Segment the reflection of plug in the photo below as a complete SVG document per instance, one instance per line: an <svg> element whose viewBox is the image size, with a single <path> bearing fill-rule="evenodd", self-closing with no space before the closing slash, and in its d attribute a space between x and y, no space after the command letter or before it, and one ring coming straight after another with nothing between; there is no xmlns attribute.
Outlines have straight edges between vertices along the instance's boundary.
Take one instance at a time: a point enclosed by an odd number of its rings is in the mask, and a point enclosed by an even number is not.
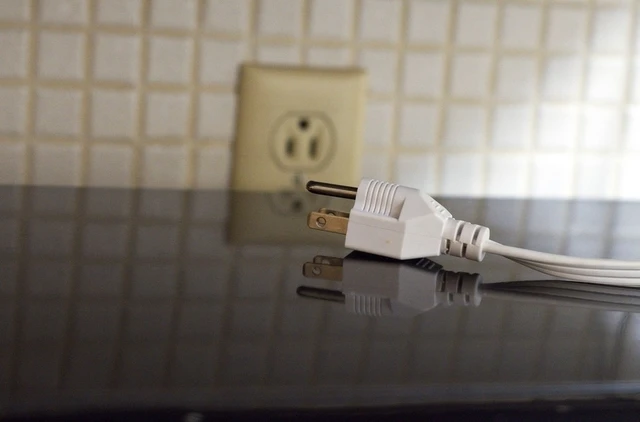
<svg viewBox="0 0 640 422"><path fill-rule="evenodd" d="M349 312L371 316L415 316L438 306L476 306L480 304L479 284L483 281L479 274L460 273L443 270L441 266L428 259L420 259L404 261L393 260L358 252L353 252L343 259L332 257L316 256L313 261L304 264L303 271L304 277L327 279L342 282L339 290L321 289L303 286L299 287L297 291L300 296L337 301L344 301Z"/></svg>

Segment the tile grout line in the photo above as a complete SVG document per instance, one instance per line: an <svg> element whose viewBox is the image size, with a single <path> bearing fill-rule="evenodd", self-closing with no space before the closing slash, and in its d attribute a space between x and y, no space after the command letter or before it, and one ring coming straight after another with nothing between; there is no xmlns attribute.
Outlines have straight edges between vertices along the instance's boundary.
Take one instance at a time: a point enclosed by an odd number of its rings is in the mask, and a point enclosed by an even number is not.
<svg viewBox="0 0 640 422"><path fill-rule="evenodd" d="M398 171L397 166L398 156L398 152L400 141L400 133L403 103L402 99L402 95L404 83L404 71L406 59L407 29L410 10L408 0L400 0L400 14L399 18L400 22L397 36L399 41L396 48L395 79L394 84L392 120L390 147L387 159L388 161L388 168L387 172L391 177L387 180L396 180Z"/></svg>
<svg viewBox="0 0 640 422"><path fill-rule="evenodd" d="M439 119L434 147L436 155L435 166L435 177L434 184L435 188L433 194L437 195L443 193L442 184L442 173L444 165L443 161L443 146L446 129L445 127L451 101L452 77L451 73L454 54L454 49L457 24L457 17L459 6L459 0L451 0L449 3L449 12L446 39L442 46L442 50L445 56L444 61L443 78L443 82L441 94Z"/></svg>
<svg viewBox="0 0 640 422"><path fill-rule="evenodd" d="M543 82L543 73L545 65L544 45L547 40L546 33L548 29L549 22L550 7L549 2L552 0L543 0L541 7L541 15L536 53L536 68L534 86L539 88L534 90L531 102L531 106L529 113L531 119L528 134L528 144L525 151L528 158L526 178L526 186L524 195L529 197L533 196L533 179L535 157L533 156L536 149L538 131L539 111L542 101L542 96L540 92Z"/></svg>
<svg viewBox="0 0 640 422"><path fill-rule="evenodd" d="M186 179L182 187L191 188L197 187L197 176L198 168L200 164L198 158L200 150L199 148L198 129L200 118L200 103L199 86L201 77L200 72L200 68L202 49L202 40L201 33L204 26L204 19L207 5L204 0L198 0L196 4L195 16L196 20L196 25L195 34L191 39L191 71L189 89L189 116L186 139L187 159Z"/></svg>
<svg viewBox="0 0 640 422"><path fill-rule="evenodd" d="M298 59L300 64L304 65L308 65L308 52L309 48L306 42L309 37L309 31L311 16L310 0L301 0L301 19L299 27L300 32L300 36L296 40L296 44L298 51Z"/></svg>
<svg viewBox="0 0 640 422"><path fill-rule="evenodd" d="M588 96L587 93L589 80L589 76L592 47L594 36L594 10L596 6L595 0L589 0L586 4L587 12L587 21L584 46L580 53L580 57L582 61L580 79L579 83L580 89L578 100L576 128L575 136L571 150L571 154L574 167L571 172L570 181L571 188L568 197L575 197L577 192L579 168L577 160L578 154L584 151L583 145L583 136L585 132L584 122L586 122L585 110Z"/></svg>
<svg viewBox="0 0 640 422"><path fill-rule="evenodd" d="M486 195L488 190L488 174L490 170L491 146L492 144L494 120L496 113L497 84L499 64L502 58L500 46L505 10L505 0L496 0L496 16L493 29L494 32L492 46L488 86L488 103L486 106L485 127L485 131L483 143L481 183L480 195Z"/></svg>
<svg viewBox="0 0 640 422"><path fill-rule="evenodd" d="M93 0L87 0L89 25L84 32L84 53L83 74L84 72L81 106L82 108L80 117L81 129L81 147L80 180L80 184L84 186L89 186L90 158L90 144L92 125L91 118L92 112L93 64L94 38L93 29L97 20L97 3Z"/></svg>
<svg viewBox="0 0 640 422"><path fill-rule="evenodd" d="M138 35L140 52L139 56L138 71L137 98L136 102L137 108L136 131L136 140L134 141L133 158L133 170L131 176L132 180L130 186L135 187L139 187L143 185L143 175L145 170L144 165L143 149L140 141L145 138L146 113L148 105L147 102L147 79L149 55L149 43L148 28L150 24L151 4L151 0L142 0L141 5L141 21Z"/></svg>
<svg viewBox="0 0 640 422"><path fill-rule="evenodd" d="M35 183L35 146L33 140L36 134L37 104L37 92L36 88L37 72L37 61L39 45L39 33L37 24L39 19L39 2L36 0L30 0L30 7L29 38L29 53L27 67L28 98L27 103L27 115L25 121L27 134L24 162L24 179L27 185Z"/></svg>
<svg viewBox="0 0 640 422"><path fill-rule="evenodd" d="M620 185L621 179L621 166L622 162L621 155L623 153L628 154L627 147L627 139L626 132L629 125L628 108L630 104L633 104L632 85L632 81L640 68L637 60L635 56L636 50L639 46L637 36L638 30L640 8L637 1L632 1L630 5L630 11L631 17L629 23L626 56L628 61L626 69L626 76L625 85L623 91L623 97L618 107L618 111L620 124L618 136L618 140L617 157L613 159L614 167L609 196L619 198L621 193Z"/></svg>

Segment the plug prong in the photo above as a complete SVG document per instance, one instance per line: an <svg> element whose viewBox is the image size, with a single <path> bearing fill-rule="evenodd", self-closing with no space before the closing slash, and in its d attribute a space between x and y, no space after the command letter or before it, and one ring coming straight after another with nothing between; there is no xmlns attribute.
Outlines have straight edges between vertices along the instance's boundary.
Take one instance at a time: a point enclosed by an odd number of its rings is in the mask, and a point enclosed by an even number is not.
<svg viewBox="0 0 640 422"><path fill-rule="evenodd" d="M356 187L333 184L315 181L309 181L306 186L307 190L312 193L316 194L336 197L350 199L355 200L357 192L357 188Z"/></svg>
<svg viewBox="0 0 640 422"><path fill-rule="evenodd" d="M311 212L308 217L308 227L313 229L341 234L346 234L348 225L349 214L346 213L323 208L316 212Z"/></svg>

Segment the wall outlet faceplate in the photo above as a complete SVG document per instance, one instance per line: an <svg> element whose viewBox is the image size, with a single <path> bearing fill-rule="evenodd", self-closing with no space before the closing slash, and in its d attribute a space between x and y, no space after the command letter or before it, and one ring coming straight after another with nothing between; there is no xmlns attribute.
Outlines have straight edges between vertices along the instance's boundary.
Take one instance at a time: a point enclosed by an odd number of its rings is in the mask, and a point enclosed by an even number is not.
<svg viewBox="0 0 640 422"><path fill-rule="evenodd" d="M357 184L359 180L362 143L362 132L366 91L366 73L360 69L330 69L244 65L241 72L238 112L232 178L232 188L239 190L275 191L301 189L307 181L313 179L344 184Z"/></svg>

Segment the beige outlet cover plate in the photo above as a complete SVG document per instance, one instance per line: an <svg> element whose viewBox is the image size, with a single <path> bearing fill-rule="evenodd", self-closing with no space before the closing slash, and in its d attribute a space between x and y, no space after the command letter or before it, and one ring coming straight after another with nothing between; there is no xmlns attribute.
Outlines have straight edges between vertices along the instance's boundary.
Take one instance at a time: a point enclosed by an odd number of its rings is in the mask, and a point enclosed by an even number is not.
<svg viewBox="0 0 640 422"><path fill-rule="evenodd" d="M271 191L302 189L307 180L318 180L336 183L355 185L359 182L363 132L364 111L367 85L366 73L361 69L336 69L243 65L241 72L231 188L238 190Z"/></svg>

